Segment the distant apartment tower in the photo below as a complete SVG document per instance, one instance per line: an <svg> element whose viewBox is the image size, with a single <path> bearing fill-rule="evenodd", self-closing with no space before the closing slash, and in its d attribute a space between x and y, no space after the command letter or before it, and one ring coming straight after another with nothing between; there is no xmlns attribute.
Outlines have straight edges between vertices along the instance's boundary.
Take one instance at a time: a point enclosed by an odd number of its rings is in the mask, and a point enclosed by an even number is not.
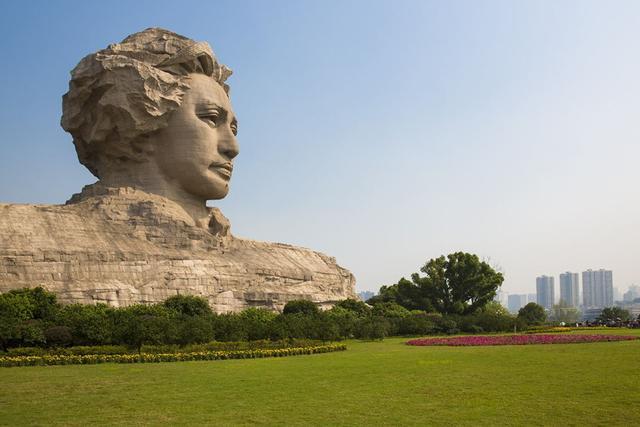
<svg viewBox="0 0 640 427"><path fill-rule="evenodd" d="M573 307L580 307L579 290L579 274L577 273L566 272L560 274L560 300L562 300L567 304Z"/></svg>
<svg viewBox="0 0 640 427"><path fill-rule="evenodd" d="M554 277L544 275L536 278L537 303L546 309L550 310L553 306L554 302L554 295L555 291L554 286Z"/></svg>
<svg viewBox="0 0 640 427"><path fill-rule="evenodd" d="M613 288L612 271L601 269L596 271L592 270L582 271L583 305L586 308L601 308L613 306Z"/></svg>
<svg viewBox="0 0 640 427"><path fill-rule="evenodd" d="M527 294L510 294L508 296L507 307L510 313L517 313L520 308L524 307L527 303Z"/></svg>
<svg viewBox="0 0 640 427"><path fill-rule="evenodd" d="M527 303L528 303L532 302L537 303L537 295L535 294L527 294Z"/></svg>

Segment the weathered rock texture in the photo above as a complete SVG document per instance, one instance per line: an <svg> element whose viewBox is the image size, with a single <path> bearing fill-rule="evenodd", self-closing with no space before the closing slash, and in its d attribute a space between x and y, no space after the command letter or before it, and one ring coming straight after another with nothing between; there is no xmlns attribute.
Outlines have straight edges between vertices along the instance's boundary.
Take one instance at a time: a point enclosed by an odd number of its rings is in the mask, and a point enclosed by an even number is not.
<svg viewBox="0 0 640 427"><path fill-rule="evenodd" d="M230 235L228 222L217 209L212 208L208 230L196 226L180 206L167 199L129 188L108 189L98 186L86 187L82 194L74 196L67 205L22 205L0 204L0 293L16 288L42 286L56 293L62 302L96 303L103 302L114 306L158 302L177 294L205 296L217 312L237 311L247 307L256 306L279 310L291 299L308 299L327 307L339 300L354 296L354 279L351 273L337 265L333 258L311 250L284 244L253 241L236 238Z"/></svg>
<svg viewBox="0 0 640 427"><path fill-rule="evenodd" d="M62 127L72 134L79 160L100 180L73 197L65 206L0 205L0 292L15 288L41 286L57 293L62 302L105 302L115 306L158 302L178 293L205 296L217 312L236 311L251 305L278 309L291 299L308 299L327 306L339 300L355 296L353 275L336 264L334 259L310 250L282 244L237 239L230 234L228 220L216 209L207 208L206 201L227 196L235 157L239 154L238 125L229 97L229 87L225 82L232 72L218 61L207 43L197 42L164 29L149 28L84 58L73 71L68 93L63 96Z"/></svg>

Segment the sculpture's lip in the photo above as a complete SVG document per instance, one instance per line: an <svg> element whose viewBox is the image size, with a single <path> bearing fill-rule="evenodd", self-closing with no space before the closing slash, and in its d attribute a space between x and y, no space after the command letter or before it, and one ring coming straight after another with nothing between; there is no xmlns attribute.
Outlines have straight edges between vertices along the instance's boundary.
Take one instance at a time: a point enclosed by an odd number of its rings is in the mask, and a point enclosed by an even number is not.
<svg viewBox="0 0 640 427"><path fill-rule="evenodd" d="M224 178L228 180L231 178L232 173L233 169L233 165L230 163L212 163L209 168L211 170L215 172Z"/></svg>

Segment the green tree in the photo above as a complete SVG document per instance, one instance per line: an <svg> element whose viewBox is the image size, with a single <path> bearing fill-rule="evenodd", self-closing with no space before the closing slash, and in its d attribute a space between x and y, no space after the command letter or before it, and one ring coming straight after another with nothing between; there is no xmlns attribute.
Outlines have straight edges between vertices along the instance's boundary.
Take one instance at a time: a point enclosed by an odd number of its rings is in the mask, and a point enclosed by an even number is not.
<svg viewBox="0 0 640 427"><path fill-rule="evenodd" d="M199 343L206 343L213 340L214 336L213 327L212 316L203 315L197 316L191 316L181 315L175 320L176 324L176 342L180 345L184 346L185 345Z"/></svg>
<svg viewBox="0 0 640 427"><path fill-rule="evenodd" d="M410 310L415 309L429 311L436 311L443 314L451 314L466 315L476 312L492 300L504 279L502 274L494 270L489 264L481 261L476 255L462 252L458 252L430 260L419 270L426 275L421 276L417 273L412 274L411 281L402 278L397 284L380 289L379 298L372 300L374 304L381 302L393 301Z"/></svg>
<svg viewBox="0 0 640 427"><path fill-rule="evenodd" d="M394 302L383 302L375 305L372 310L372 315L388 318L405 318L411 316L411 312L402 306Z"/></svg>
<svg viewBox="0 0 640 427"><path fill-rule="evenodd" d="M547 316L545 311L543 307L535 303L531 302L526 305L519 310L517 318L522 321L525 325L529 326L534 325L542 325L546 320Z"/></svg>
<svg viewBox="0 0 640 427"><path fill-rule="evenodd" d="M603 309L601 313L598 317L597 320L604 322L626 321L630 320L631 316L629 311L618 307L608 307Z"/></svg>
<svg viewBox="0 0 640 427"><path fill-rule="evenodd" d="M509 331L513 329L516 318L509 313L507 309L498 302L494 301L491 301L477 313L471 316L473 324L478 328L486 332L500 332Z"/></svg>
<svg viewBox="0 0 640 427"><path fill-rule="evenodd" d="M175 341L175 330L176 322L171 317L172 311L168 310L162 305L145 305L139 304L117 310L117 315L118 335L119 341L130 346L136 348L140 353L141 347L145 344L166 344Z"/></svg>
<svg viewBox="0 0 640 427"><path fill-rule="evenodd" d="M371 310L364 302L358 300L352 299L346 299L338 302L333 306L343 308L352 312L359 316L366 316L370 314Z"/></svg>
<svg viewBox="0 0 640 427"><path fill-rule="evenodd" d="M246 341L248 338L248 333L245 322L235 313L226 313L224 314L213 316L213 327L215 340L220 341Z"/></svg>
<svg viewBox="0 0 640 427"><path fill-rule="evenodd" d="M40 286L35 288L27 288L12 290L8 292L9 294L20 295L28 299L32 306L32 311L31 318L40 320L49 321L54 319L60 307L55 294L46 290Z"/></svg>
<svg viewBox="0 0 640 427"><path fill-rule="evenodd" d="M338 328L338 336L345 338L349 338L353 337L356 322L359 317L357 316L355 312L338 306L334 306L325 313Z"/></svg>
<svg viewBox="0 0 640 427"><path fill-rule="evenodd" d="M5 351L10 343L21 341L23 330L22 325L33 317L33 313L35 308L33 303L25 294L10 292L8 293L0 294L0 345Z"/></svg>
<svg viewBox="0 0 640 427"><path fill-rule="evenodd" d="M386 302L394 302L404 307L409 310L422 310L430 312L434 310L433 304L428 296L417 286L413 282L403 277L395 284L381 287L378 294L366 302L374 306Z"/></svg>
<svg viewBox="0 0 640 427"><path fill-rule="evenodd" d="M239 313L240 318L244 324L247 332L247 336L249 340L255 340L268 339L270 336L273 322L278 315L272 311L262 308L248 308Z"/></svg>
<svg viewBox="0 0 640 427"><path fill-rule="evenodd" d="M61 326L69 327L75 345L103 345L113 343L116 326L115 323L115 313L116 309L110 307L105 304L90 305L80 304L72 304L61 307L57 317L57 323Z"/></svg>
<svg viewBox="0 0 640 427"><path fill-rule="evenodd" d="M212 311L206 299L201 297L186 295L178 295L167 298L164 302L164 306L180 314L190 316L211 315Z"/></svg>
<svg viewBox="0 0 640 427"><path fill-rule="evenodd" d="M284 315L301 313L307 315L313 315L318 314L319 310L316 304L311 301L307 300L293 300L286 303L283 310Z"/></svg>

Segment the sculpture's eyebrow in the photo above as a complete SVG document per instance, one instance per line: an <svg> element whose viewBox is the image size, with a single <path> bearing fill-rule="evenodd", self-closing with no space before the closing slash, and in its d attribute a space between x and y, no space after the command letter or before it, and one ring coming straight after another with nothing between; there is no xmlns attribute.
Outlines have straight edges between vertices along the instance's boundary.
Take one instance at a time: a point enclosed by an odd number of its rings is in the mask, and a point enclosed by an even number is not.
<svg viewBox="0 0 640 427"><path fill-rule="evenodd" d="M198 102L196 110L201 111L219 110L222 112L227 113L227 110L223 107L218 104L218 103L211 101L203 101L199 103Z"/></svg>

